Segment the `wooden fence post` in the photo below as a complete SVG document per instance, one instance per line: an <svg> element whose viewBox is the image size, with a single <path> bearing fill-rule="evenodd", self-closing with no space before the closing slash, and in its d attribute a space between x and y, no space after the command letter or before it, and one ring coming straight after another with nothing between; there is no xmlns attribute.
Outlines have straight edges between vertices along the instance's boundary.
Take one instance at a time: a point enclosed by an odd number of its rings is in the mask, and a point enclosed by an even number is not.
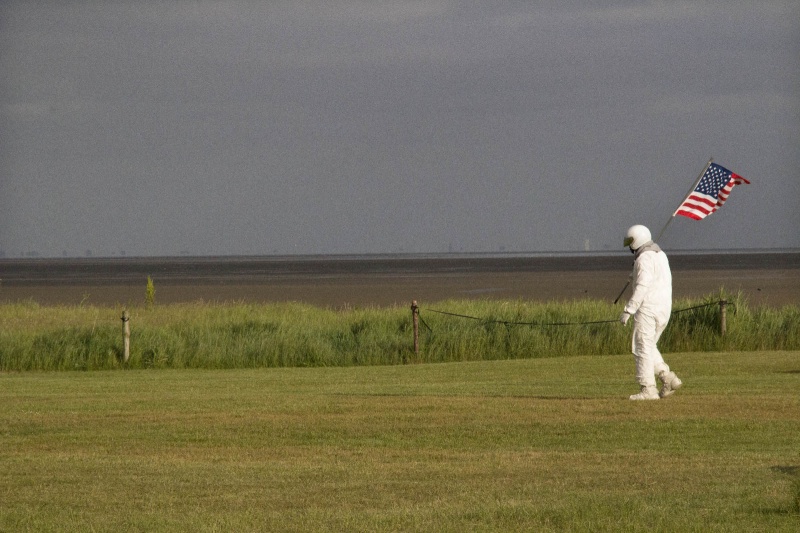
<svg viewBox="0 0 800 533"><path fill-rule="evenodd" d="M411 305L412 315L413 330L414 350L415 356L419 356L419 308L416 300L413 300Z"/></svg>
<svg viewBox="0 0 800 533"><path fill-rule="evenodd" d="M124 310L121 318L123 326L123 355L122 353L123 362L127 363L129 358L130 352L130 327L129 323L130 317L128 311Z"/></svg>
<svg viewBox="0 0 800 533"><path fill-rule="evenodd" d="M726 313L727 304L727 300L720 300L719 304L720 306L720 332L721 336L725 336L726 332L726 319L727 311Z"/></svg>

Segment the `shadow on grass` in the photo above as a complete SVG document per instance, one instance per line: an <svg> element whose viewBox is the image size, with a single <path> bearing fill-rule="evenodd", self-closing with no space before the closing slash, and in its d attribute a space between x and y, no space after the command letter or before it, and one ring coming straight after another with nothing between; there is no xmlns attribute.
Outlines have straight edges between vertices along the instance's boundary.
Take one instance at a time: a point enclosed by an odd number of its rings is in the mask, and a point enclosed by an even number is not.
<svg viewBox="0 0 800 533"><path fill-rule="evenodd" d="M791 501L789 511L792 514L796 514L800 515L800 466L796 465L778 465L770 468L772 471L790 476L792 478L790 490L790 495ZM775 510L775 512L785 512L782 510Z"/></svg>
<svg viewBox="0 0 800 533"><path fill-rule="evenodd" d="M405 393L401 392L395 393L343 393L337 392L330 395L335 396L360 397L439 397L443 398L468 397L501 398L524 399L562 401L571 401L596 400L599 398L586 396L555 396L533 395L514 395L492 394L482 394L478 393L472 394L456 394L444 393L440 394L432 393L423 393L411 392Z"/></svg>

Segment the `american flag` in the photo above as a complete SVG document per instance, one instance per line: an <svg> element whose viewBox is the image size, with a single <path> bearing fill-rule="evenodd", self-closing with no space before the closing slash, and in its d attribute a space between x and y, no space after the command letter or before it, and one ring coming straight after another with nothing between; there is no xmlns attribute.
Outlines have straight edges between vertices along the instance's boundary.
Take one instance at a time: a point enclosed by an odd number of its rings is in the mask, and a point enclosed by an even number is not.
<svg viewBox="0 0 800 533"><path fill-rule="evenodd" d="M680 215L697 220L702 219L719 209L724 203L735 185L751 183L747 180L715 163L711 163L708 167L695 188L683 202L672 216Z"/></svg>

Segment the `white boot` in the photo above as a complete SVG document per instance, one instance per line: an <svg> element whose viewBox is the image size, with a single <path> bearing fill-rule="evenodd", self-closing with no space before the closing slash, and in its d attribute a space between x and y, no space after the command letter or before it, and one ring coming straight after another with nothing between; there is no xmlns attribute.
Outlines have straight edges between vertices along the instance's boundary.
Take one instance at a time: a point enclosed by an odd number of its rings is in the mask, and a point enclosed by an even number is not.
<svg viewBox="0 0 800 533"><path fill-rule="evenodd" d="M670 371L671 372L663 372L658 376L660 381L662 382L662 386L659 395L662 399L669 396L682 386L682 382L675 373Z"/></svg>
<svg viewBox="0 0 800 533"><path fill-rule="evenodd" d="M640 393L632 395L628 398L631 400L659 400L659 393L654 385L647 386L642 384Z"/></svg>

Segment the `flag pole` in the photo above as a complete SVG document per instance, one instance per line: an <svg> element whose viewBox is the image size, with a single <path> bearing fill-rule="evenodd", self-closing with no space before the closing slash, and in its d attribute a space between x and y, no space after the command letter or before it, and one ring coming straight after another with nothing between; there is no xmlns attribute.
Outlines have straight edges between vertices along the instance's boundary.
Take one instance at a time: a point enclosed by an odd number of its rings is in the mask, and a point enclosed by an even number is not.
<svg viewBox="0 0 800 533"><path fill-rule="evenodd" d="M673 213L667 222L663 227L656 238L654 242L659 241L661 237L664 233L666 229L675 217L677 213L681 206L684 202L693 192L712 163L714 158L710 158L704 168L699 175L697 179L684 197L684 199L679 205Z"/></svg>
<svg viewBox="0 0 800 533"><path fill-rule="evenodd" d="M655 242L659 241L667 228L675 217L678 211L686 198L688 198L695 189L713 161L711 157L697 179L684 197L684 198L663 227L654 241ZM614 301L616 305L630 284L630 280L628 280L617 297Z"/></svg>
<svg viewBox="0 0 800 533"><path fill-rule="evenodd" d="M710 158L708 162L702 171L693 185L685 196L683 201L679 205L673 213L672 217L674 218L683 203L691 194L693 192L712 163L714 158Z"/></svg>

